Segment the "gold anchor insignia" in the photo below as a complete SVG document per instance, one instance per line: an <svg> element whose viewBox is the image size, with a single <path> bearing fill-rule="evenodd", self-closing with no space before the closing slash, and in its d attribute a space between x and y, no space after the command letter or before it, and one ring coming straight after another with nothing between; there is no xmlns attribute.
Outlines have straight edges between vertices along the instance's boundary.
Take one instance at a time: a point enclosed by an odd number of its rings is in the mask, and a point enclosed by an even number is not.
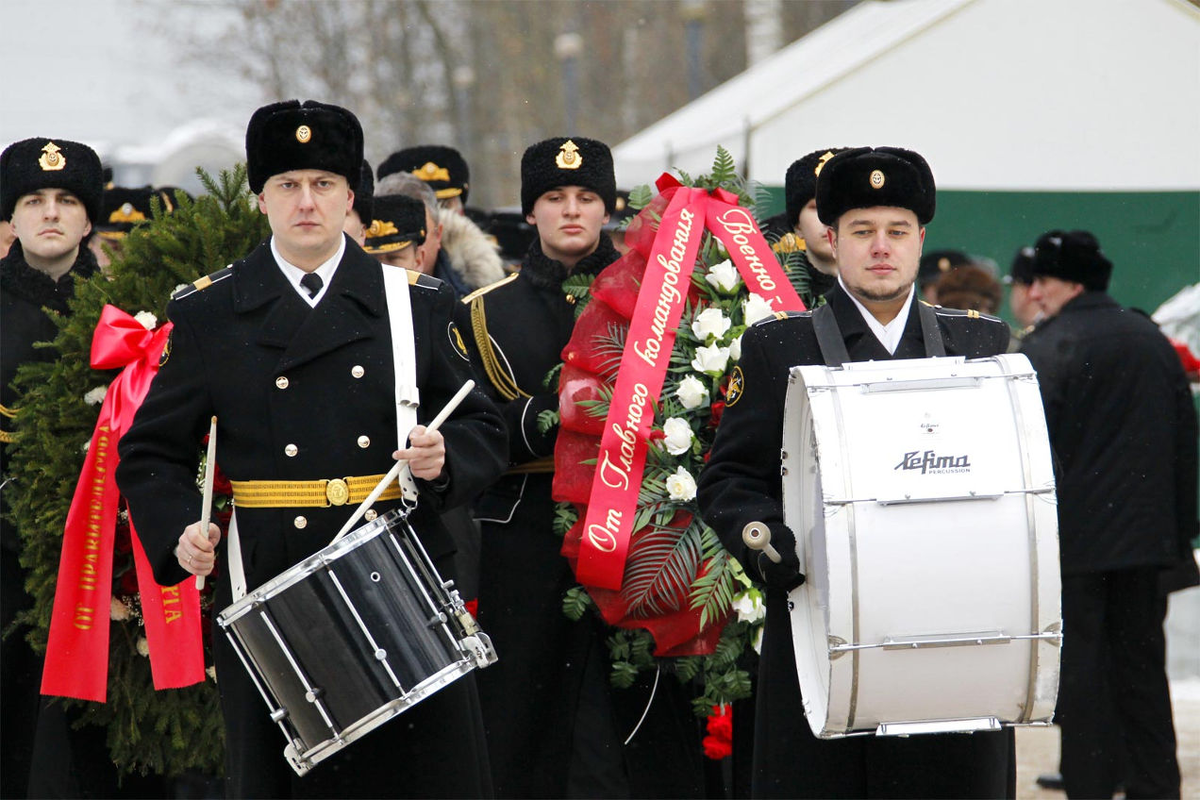
<svg viewBox="0 0 1200 800"><path fill-rule="evenodd" d="M61 149L50 140L42 149L42 155L39 157L38 162L43 171L58 171L64 169L66 165L66 158L61 153Z"/></svg>
<svg viewBox="0 0 1200 800"><path fill-rule="evenodd" d="M312 132L309 126L305 125L301 125L296 129L295 138L302 144L306 144L312 139Z"/></svg>
<svg viewBox="0 0 1200 800"><path fill-rule="evenodd" d="M437 181L450 181L450 177L448 169L437 165L433 162L428 162L416 170L413 170L412 174L426 182Z"/></svg>
<svg viewBox="0 0 1200 800"><path fill-rule="evenodd" d="M869 177L870 184L874 189L878 189L882 188L885 182L885 174L880 170L877 169L872 171Z"/></svg>
<svg viewBox="0 0 1200 800"><path fill-rule="evenodd" d="M109 223L132 223L145 221L147 217L141 212L136 210L131 203L126 202L117 210L111 213L109 219Z"/></svg>
<svg viewBox="0 0 1200 800"><path fill-rule="evenodd" d="M835 154L831 151L826 151L819 159L814 170L814 176L819 176L824 166Z"/></svg>
<svg viewBox="0 0 1200 800"><path fill-rule="evenodd" d="M570 139L561 146L560 150L555 159L555 163L560 169L573 170L580 168L582 161L582 156L578 153L579 149Z"/></svg>
<svg viewBox="0 0 1200 800"><path fill-rule="evenodd" d="M455 324L451 322L448 327L448 331L452 347L457 354L465 360L469 361L469 355L466 345L460 332Z"/></svg>

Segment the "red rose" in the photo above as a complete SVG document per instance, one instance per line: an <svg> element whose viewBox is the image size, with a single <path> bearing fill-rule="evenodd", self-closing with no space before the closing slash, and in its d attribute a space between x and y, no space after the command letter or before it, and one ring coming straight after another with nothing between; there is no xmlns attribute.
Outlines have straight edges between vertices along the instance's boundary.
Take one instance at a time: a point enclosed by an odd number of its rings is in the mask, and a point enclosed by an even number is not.
<svg viewBox="0 0 1200 800"><path fill-rule="evenodd" d="M731 741L733 736L732 717L732 707L727 707L713 706L713 710L707 719L706 732L715 737Z"/></svg>
<svg viewBox="0 0 1200 800"><path fill-rule="evenodd" d="M477 616L478 598L473 598L473 599L466 601L464 605L465 605L466 610L471 614L472 618Z"/></svg>
<svg viewBox="0 0 1200 800"><path fill-rule="evenodd" d="M711 405L710 427L714 428L718 427L724 409L726 405L723 401L714 401Z"/></svg>
<svg viewBox="0 0 1200 800"><path fill-rule="evenodd" d="M732 743L710 736L706 736L702 741L703 748L706 757L713 760L722 760L732 754Z"/></svg>

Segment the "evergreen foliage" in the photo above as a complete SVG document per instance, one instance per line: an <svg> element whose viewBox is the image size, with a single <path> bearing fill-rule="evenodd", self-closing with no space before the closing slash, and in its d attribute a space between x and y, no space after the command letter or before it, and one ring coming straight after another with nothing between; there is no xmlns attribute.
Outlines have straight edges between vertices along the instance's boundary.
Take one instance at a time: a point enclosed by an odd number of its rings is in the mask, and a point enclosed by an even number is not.
<svg viewBox="0 0 1200 800"><path fill-rule="evenodd" d="M174 213L166 216L155 199L151 220L126 236L123 251L106 273L76 282L70 317L56 318L55 361L22 365L15 382L22 393L12 453L11 516L23 539L22 563L28 570L27 588L35 603L20 621L30 624L29 643L40 653L46 647L66 517L100 407L83 402L87 391L110 384L118 372L93 370L88 366L92 336L105 303L116 306L132 315L148 310L163 324L171 292L244 256L269 234L268 224L245 189L245 167L222 172L217 180L198 170L208 194L193 201L180 193ZM189 770L219 775L223 759L223 731L214 683L155 692L148 658L138 653L141 620L136 610L131 619L111 622L107 704L61 700L80 708L80 724L105 726L111 758L121 770L175 776ZM121 564L114 562L114 584L120 581Z"/></svg>

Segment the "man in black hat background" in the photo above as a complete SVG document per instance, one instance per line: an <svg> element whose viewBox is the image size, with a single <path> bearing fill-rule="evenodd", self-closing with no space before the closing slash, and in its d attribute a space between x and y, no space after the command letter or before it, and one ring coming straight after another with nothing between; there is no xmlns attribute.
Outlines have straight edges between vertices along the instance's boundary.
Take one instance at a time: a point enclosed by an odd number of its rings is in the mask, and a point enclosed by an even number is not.
<svg viewBox="0 0 1200 800"><path fill-rule="evenodd" d="M509 471L476 502L476 516L482 523L479 617L502 656L496 665L478 676L498 797L698 797L704 788L698 729L677 681L662 680L645 721L629 745L623 745L650 699L650 683L642 680L626 691L611 688L604 626L595 614L572 622L562 611L564 593L577 583L566 558L561 554L562 536L554 532L555 502L551 497L557 424L544 429L538 415L558 408L556 385L546 383L548 373L561 364L561 352L573 333L577 298L562 287L567 278L590 280L619 257L603 227L615 209L616 187L611 154L605 143L580 137L556 137L531 145L522 156L521 209L537 232L518 273L465 297L457 315L460 330L469 331L474 367L501 407L509 434Z"/></svg>
<svg viewBox="0 0 1200 800"><path fill-rule="evenodd" d="M76 277L91 277L98 269L95 257L83 243L99 218L103 185L100 159L90 147L76 142L40 137L13 143L0 154L0 219L10 222L16 239L0 263L0 478L6 498L21 488L7 482L7 451L20 401L12 382L21 363L50 358L53 351L35 348L35 343L52 340L59 330L45 310L66 315ZM25 640L23 629L9 632L0 644L4 713L3 738L0 744L0 795L7 797L25 796L39 695L40 663ZM30 605L19 560L21 544L17 529L0 516L0 552L2 599L0 630L7 630L17 613Z"/></svg>
<svg viewBox="0 0 1200 800"><path fill-rule="evenodd" d="M398 157L408 151L401 151L391 156L380 166L379 195L403 195L421 200L427 208L426 233L425 240L418 249L418 270L443 280L460 297L501 279L506 275L496 246L475 223L461 214L443 207L438 197L437 184L420 177L429 170L418 168L415 172L398 169Z"/></svg>
<svg viewBox="0 0 1200 800"><path fill-rule="evenodd" d="M364 159L357 189L355 191L351 211L347 214L343 229L360 247L364 246L366 235L373 221L374 197L374 179L372 167L368 161Z"/></svg>
<svg viewBox="0 0 1200 800"><path fill-rule="evenodd" d="M1032 253L1030 298L1045 312L1045 319L1025 338L1021 350L1037 369L1050 440L1060 464L1057 486L1064 637L1056 720L1062 731L1061 771L1068 797L1110 797L1121 782L1127 797L1180 797L1180 777L1165 664L1164 621L1167 605L1167 574L1185 567L1194 586L1196 569L1190 543L1197 533L1197 419L1186 376L1171 344L1148 317L1121 306L1106 293L1113 267L1090 232L1053 230L1039 238Z"/></svg>
<svg viewBox="0 0 1200 800"><path fill-rule="evenodd" d="M857 148L838 153L825 163L815 187L817 210L838 267L838 280L821 309L761 321L746 331L733 379L743 385L741 395L728 401L697 493L701 512L731 553L767 586L767 621L761 656L755 717L752 795L760 797L1011 797L1016 770L1012 731L823 741L813 737L804 715L793 650L787 593L804 581L795 554L796 538L783 520L780 460L764 455L780 452L788 372L791 366L934 356L926 342L939 341L946 354L976 357L1003 353L1009 340L1005 323L976 313L936 308L920 303L914 288L926 226L935 212L935 187L931 171L920 154L897 148ZM742 528L752 520L766 523L783 563L776 564L743 545ZM817 314L835 326L825 353L816 335Z"/></svg>
<svg viewBox="0 0 1200 800"><path fill-rule="evenodd" d="M453 578L453 544L439 522L438 511L467 501L500 473L506 437L496 408L480 391L472 391L437 432L415 426L399 451L392 338L403 335L413 346L419 424L432 418L469 377L469 366L450 317L454 297L439 281L410 273L411 331L392 321L384 292L383 268L342 232L362 166L362 130L353 114L341 108L311 101L287 101L260 108L246 130L249 182L273 234L244 259L175 293L167 312L175 326L161 368L120 447L118 482L159 583L169 586L213 570L219 529L201 530L195 461L211 417L218 418L217 459L232 482L248 589L252 590L328 544L366 494L354 486L373 487L398 457L408 460L419 496L410 524L445 578ZM323 762L302 779L294 775L282 755L285 741L227 639L214 632L213 644L226 736L227 794L231 797L487 796L491 791L478 704L472 680L458 680ZM392 483L363 520L400 506L400 488ZM224 608L233 600L229 571L224 569L216 585L215 608ZM296 494L316 490L329 500L321 505L296 501ZM341 506L327 489L335 484L351 487Z"/></svg>
<svg viewBox="0 0 1200 800"><path fill-rule="evenodd" d="M802 298L808 308L814 307L818 299L836 285L837 266L825 233L826 226L822 223L817 213L815 196L818 176L827 161L847 148L827 148L810 152L790 165L785 176L785 198L786 210L782 216L773 218L763 224L774 241L772 248L776 253L795 253L801 260L809 281L809 291Z"/></svg>

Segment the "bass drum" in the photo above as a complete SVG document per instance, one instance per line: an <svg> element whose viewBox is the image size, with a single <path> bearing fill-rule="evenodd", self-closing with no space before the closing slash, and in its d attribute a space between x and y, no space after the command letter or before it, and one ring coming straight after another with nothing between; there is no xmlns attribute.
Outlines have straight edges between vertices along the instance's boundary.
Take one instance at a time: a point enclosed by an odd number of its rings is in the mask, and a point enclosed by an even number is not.
<svg viewBox="0 0 1200 800"><path fill-rule="evenodd" d="M789 595L795 654L805 713L815 735L826 739L858 734L899 735L997 729L1003 725L1049 725L1057 695L1061 626L1056 500L1050 450L1036 375L1025 356L1011 354L974 360L952 357L796 367L790 373L783 436L783 489L785 521L796 534L798 555L807 582Z"/></svg>

